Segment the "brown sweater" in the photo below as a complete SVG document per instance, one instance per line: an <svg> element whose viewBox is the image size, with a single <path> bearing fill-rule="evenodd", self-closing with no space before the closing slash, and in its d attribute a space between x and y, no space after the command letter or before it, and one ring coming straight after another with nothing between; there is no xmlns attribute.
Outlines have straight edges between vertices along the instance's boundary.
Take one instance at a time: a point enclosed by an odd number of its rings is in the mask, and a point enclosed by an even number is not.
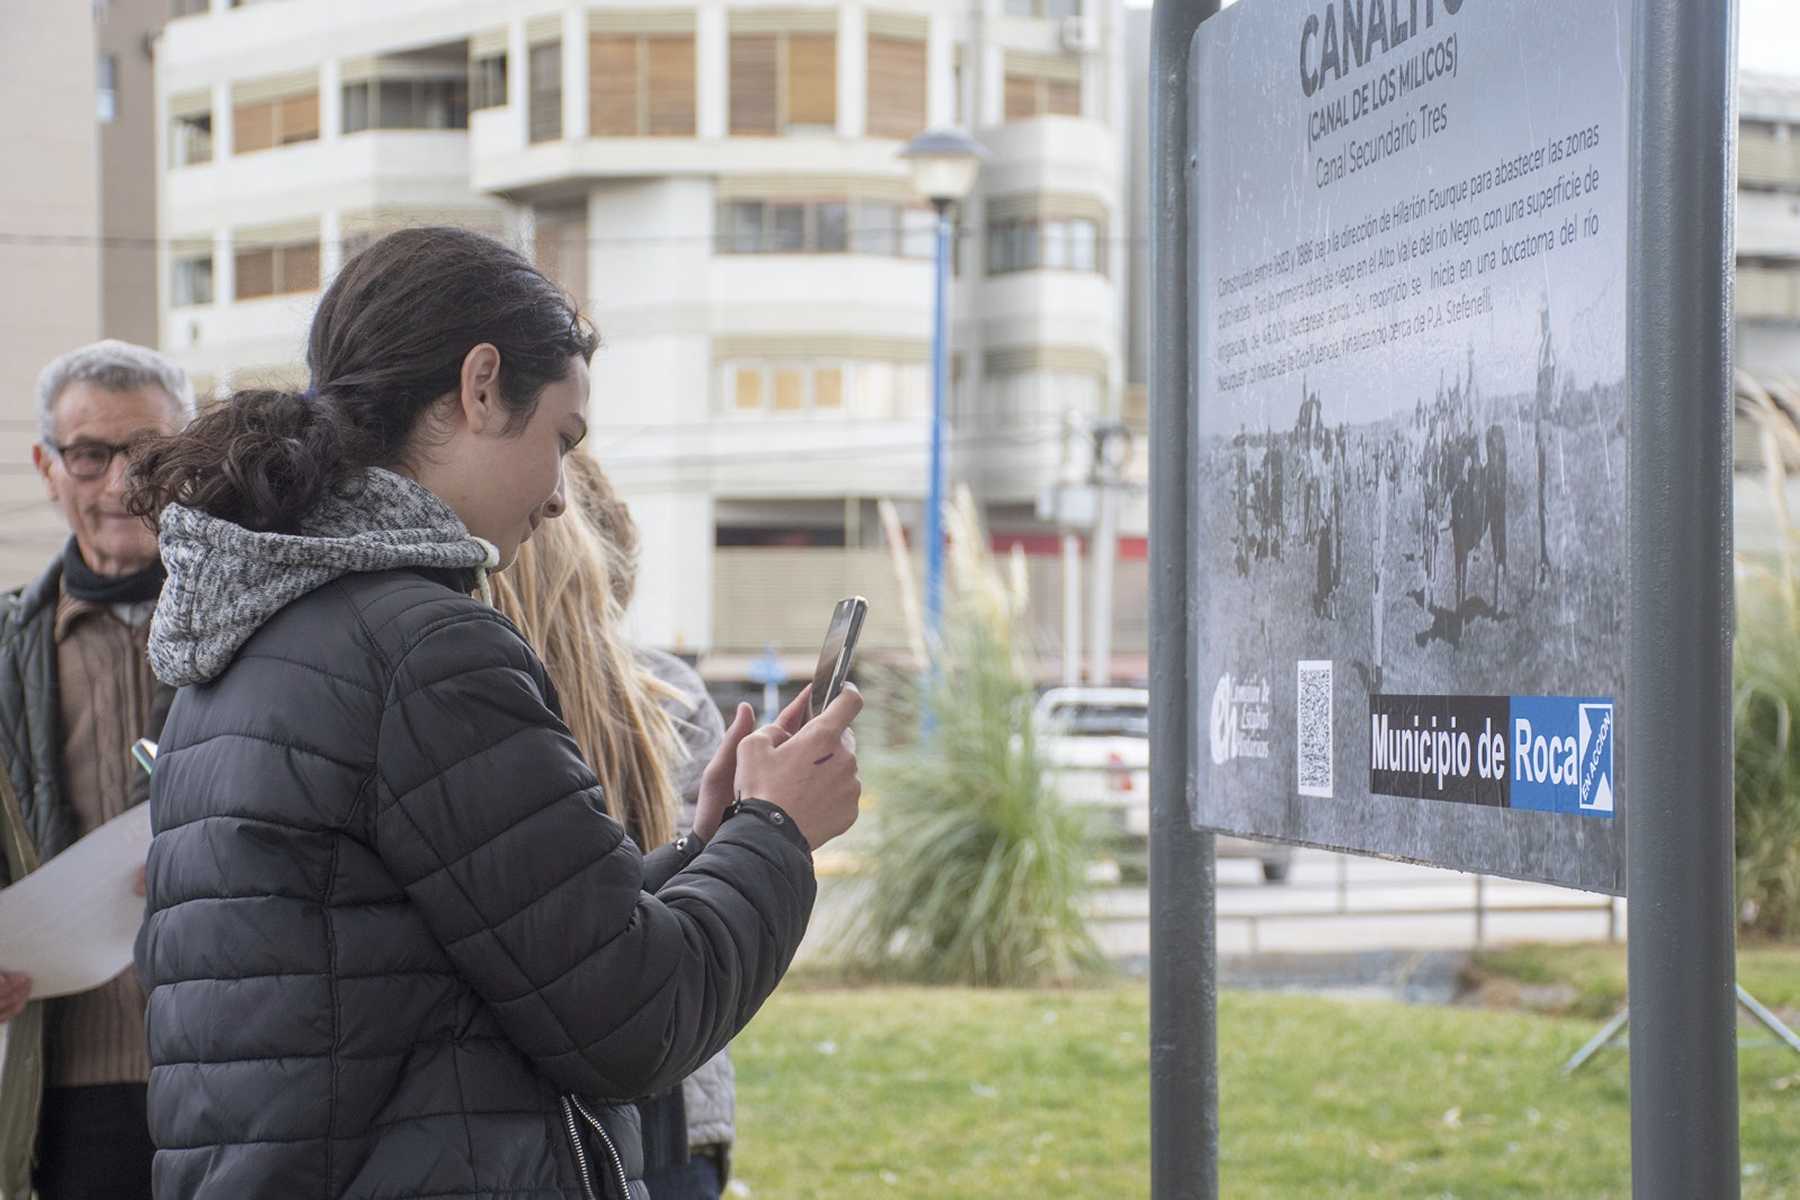
<svg viewBox="0 0 1800 1200"><path fill-rule="evenodd" d="M63 745L62 791L75 814L82 836L121 813L144 792L135 783L130 747L146 727L156 686L146 655L151 604L122 609L75 600L64 593L58 604L55 625L60 720ZM73 1086L144 1082L149 1071L145 1032L145 995L134 970L129 968L103 987L52 1002L48 1015L48 1086Z"/></svg>

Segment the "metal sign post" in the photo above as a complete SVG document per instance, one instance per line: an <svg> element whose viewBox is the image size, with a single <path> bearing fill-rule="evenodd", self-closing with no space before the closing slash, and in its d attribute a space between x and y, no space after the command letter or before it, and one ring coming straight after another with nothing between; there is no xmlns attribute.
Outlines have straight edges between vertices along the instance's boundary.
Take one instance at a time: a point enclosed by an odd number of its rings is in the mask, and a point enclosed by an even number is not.
<svg viewBox="0 0 1800 1200"><path fill-rule="evenodd" d="M1150 1030L1152 1195L1158 1200L1217 1200L1219 1127L1217 1097L1214 837L1190 821L1188 794L1196 745L1192 656L1192 476L1189 459L1192 385L1190 371L1189 52L1198 24L1219 11L1219 0L1157 0L1153 14L1150 114L1153 293L1151 307L1151 706L1151 816L1149 878L1151 907Z"/></svg>
<svg viewBox="0 0 1800 1200"><path fill-rule="evenodd" d="M1734 0L1638 0L1632 64L1638 90L1633 107L1634 170L1629 342L1632 534L1629 652L1630 699L1622 743L1627 777L1634 789L1628 830L1629 964L1633 1193L1638 1200L1739 1196L1733 869L1731 641L1732 598L1730 449L1736 38Z"/></svg>
<svg viewBox="0 0 1800 1200"><path fill-rule="evenodd" d="M1221 15L1217 0L1157 0L1152 41L1152 1060L1152 1186L1158 1200L1218 1195L1213 829L1631 895L1633 1178L1637 1200L1738 1195L1732 892L1729 452L1735 0L1439 0L1246 0Z"/></svg>

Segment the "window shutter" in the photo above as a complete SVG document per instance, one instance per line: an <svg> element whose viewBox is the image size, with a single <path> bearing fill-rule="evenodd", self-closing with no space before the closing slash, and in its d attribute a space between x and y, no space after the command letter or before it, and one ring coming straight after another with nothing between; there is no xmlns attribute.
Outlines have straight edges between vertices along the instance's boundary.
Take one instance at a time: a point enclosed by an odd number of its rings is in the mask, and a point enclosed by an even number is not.
<svg viewBox="0 0 1800 1200"><path fill-rule="evenodd" d="M806 385L807 373L804 368L796 366L782 366L775 369L774 408L779 411L798 411L806 408Z"/></svg>
<svg viewBox="0 0 1800 1200"><path fill-rule="evenodd" d="M287 97L280 101L278 117L278 136L280 144L285 145L305 141L316 140L320 134L320 109L318 92L314 91Z"/></svg>
<svg viewBox="0 0 1800 1200"><path fill-rule="evenodd" d="M755 135L772 136L777 132L776 115L776 59L777 37L772 34L732 35L730 49L730 132L734 135Z"/></svg>
<svg viewBox="0 0 1800 1200"><path fill-rule="evenodd" d="M696 51L694 35L655 35L646 38L648 70L648 133L653 136L692 137L696 131Z"/></svg>
<svg viewBox="0 0 1800 1200"><path fill-rule="evenodd" d="M530 105L529 109L530 139L533 143L559 140L562 135L562 66L560 41L531 46L530 54Z"/></svg>
<svg viewBox="0 0 1800 1200"><path fill-rule="evenodd" d="M926 43L920 40L885 36L871 36L868 45L868 134L874 137L909 139L921 131L926 123L926 86L927 62Z"/></svg>
<svg viewBox="0 0 1800 1200"><path fill-rule="evenodd" d="M317 290L320 285L320 245L316 242L286 246L282 253L282 268L281 291L290 293Z"/></svg>
<svg viewBox="0 0 1800 1200"><path fill-rule="evenodd" d="M233 153L245 153L270 149L274 144L274 103L266 101L249 103L239 102L233 107Z"/></svg>
<svg viewBox="0 0 1800 1200"><path fill-rule="evenodd" d="M235 299L242 300L268 296L274 294L274 253L272 249L264 248L239 251L234 255L236 287Z"/></svg>
<svg viewBox="0 0 1800 1200"><path fill-rule="evenodd" d="M788 34L788 102L787 125L832 127L836 122L837 73L836 68L836 34Z"/></svg>
<svg viewBox="0 0 1800 1200"><path fill-rule="evenodd" d="M1032 118L1038 115L1039 107L1038 103L1039 81L1033 77L1011 74L1006 74L1004 82L1004 97L1005 121L1010 122Z"/></svg>
<svg viewBox="0 0 1800 1200"><path fill-rule="evenodd" d="M639 89L639 38L633 35L594 35L589 38L589 109L590 135L597 137L635 136L641 132L638 105Z"/></svg>
<svg viewBox="0 0 1800 1200"><path fill-rule="evenodd" d="M759 367L738 367L734 373L734 394L735 407L741 410L755 410L763 407L762 384L762 373Z"/></svg>
<svg viewBox="0 0 1800 1200"><path fill-rule="evenodd" d="M1077 81L1049 80L1047 86L1047 110L1050 114L1077 117L1081 116L1081 84Z"/></svg>

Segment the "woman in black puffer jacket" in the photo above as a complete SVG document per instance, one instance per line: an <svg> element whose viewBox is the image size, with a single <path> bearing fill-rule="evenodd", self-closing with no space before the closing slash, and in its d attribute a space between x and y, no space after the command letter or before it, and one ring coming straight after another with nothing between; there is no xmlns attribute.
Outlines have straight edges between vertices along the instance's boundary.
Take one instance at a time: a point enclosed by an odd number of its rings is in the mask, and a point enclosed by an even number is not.
<svg viewBox="0 0 1800 1200"><path fill-rule="evenodd" d="M593 333L560 292L517 254L477 234L434 228L390 235L347 265L323 297L308 340L309 393L241 393L135 460L133 511L157 518L169 576L152 630L152 665L178 692L159 754L140 968L150 984L151 1116L158 1198L640 1198L632 1099L674 1086L742 1028L781 978L804 932L814 894L810 852L853 822L859 788L850 725L861 703L851 692L809 725L798 706L767 730L736 724L708 769L695 835L645 855L608 816L593 774L566 731L543 667L511 626L472 592L563 504L560 457L582 439Z"/></svg>

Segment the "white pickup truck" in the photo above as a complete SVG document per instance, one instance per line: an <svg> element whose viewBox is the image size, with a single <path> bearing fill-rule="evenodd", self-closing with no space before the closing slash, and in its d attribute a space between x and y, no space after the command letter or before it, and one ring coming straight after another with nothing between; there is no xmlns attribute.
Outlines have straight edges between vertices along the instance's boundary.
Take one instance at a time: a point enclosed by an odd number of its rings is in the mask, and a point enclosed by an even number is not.
<svg viewBox="0 0 1800 1200"><path fill-rule="evenodd" d="M1033 724L1038 752L1043 759L1052 785L1065 803L1092 807L1106 814L1109 829L1125 854L1141 862L1149 828L1149 691L1136 688L1062 687L1047 691L1034 707ZM1221 836L1215 841L1218 857L1258 859L1266 882L1285 881L1294 851L1289 846Z"/></svg>

